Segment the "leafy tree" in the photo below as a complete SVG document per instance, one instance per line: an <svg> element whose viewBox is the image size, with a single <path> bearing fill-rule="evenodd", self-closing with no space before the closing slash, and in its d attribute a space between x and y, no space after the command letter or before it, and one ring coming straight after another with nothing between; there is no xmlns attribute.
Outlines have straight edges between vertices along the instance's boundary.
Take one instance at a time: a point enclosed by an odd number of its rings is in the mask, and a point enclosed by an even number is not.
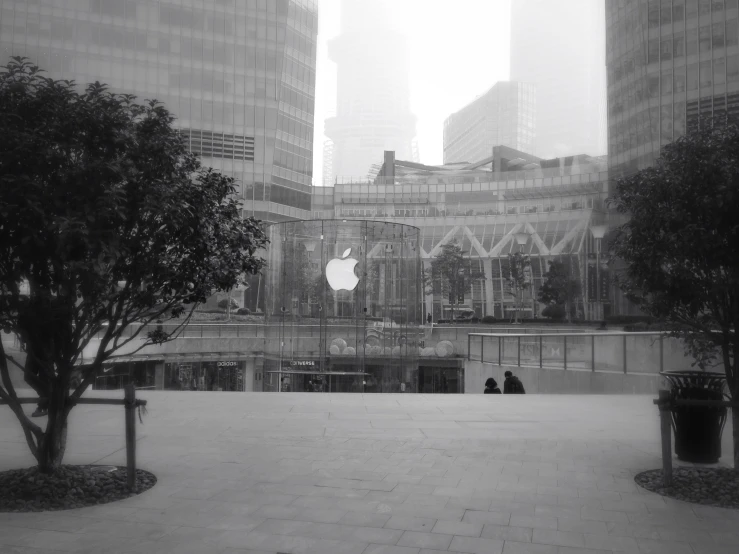
<svg viewBox="0 0 739 554"><path fill-rule="evenodd" d="M542 311L542 316L555 320L560 320L564 318L566 314L565 308L561 304L551 303L546 306Z"/></svg>
<svg viewBox="0 0 739 554"><path fill-rule="evenodd" d="M66 442L68 414L104 364L119 349L139 339L138 349L175 338L197 306L215 291L227 291L261 268L264 262L254 254L266 245L266 237L255 219L242 219L233 179L201 166L172 125L174 117L156 100L140 106L131 95L113 94L97 81L78 93L74 82L51 80L24 58L14 57L0 74L0 229L0 330L17 335L27 356L23 365L0 346L0 395L16 415L41 471L52 472L62 464ZM26 417L9 377L9 363L22 369L26 382L48 403L48 422L44 430ZM171 334L159 329L143 336L142 329L156 320L183 316ZM80 365L83 348L94 344L95 354L81 372L82 382L71 390L71 379ZM28 283L28 295L21 292L21 283Z"/></svg>
<svg viewBox="0 0 739 554"><path fill-rule="evenodd" d="M471 259L467 257L459 244L455 240L440 247L442 252L431 261L431 272L430 281L437 284L443 298L451 294L455 297L471 291L473 279L479 278L481 274L473 269ZM451 303L451 319L454 320L454 303ZM429 279L424 278L426 287Z"/></svg>
<svg viewBox="0 0 739 554"><path fill-rule="evenodd" d="M571 264L566 264L558 260L548 261L549 268L547 272L544 276L544 280L538 292L538 297L539 301L545 304L553 304L564 306L564 313L566 314L568 322L571 321L572 310L577 298L581 293L581 287L579 279L572 274Z"/></svg>
<svg viewBox="0 0 739 554"><path fill-rule="evenodd" d="M654 166L619 180L611 202L621 214L628 214L631 218L618 228L610 244L610 252L627 264L618 281L620 287L646 314L675 327L671 334L684 340L687 351L702 369L722 363L731 397L739 400L739 382L736 365L739 354L737 331L739 327L739 227L736 222L739 211L739 127L713 119L692 129L684 136L663 148L661 157ZM739 471L739 410L733 410L734 466Z"/></svg>
<svg viewBox="0 0 739 554"><path fill-rule="evenodd" d="M221 299L218 303L218 307L223 310L232 309L238 309L239 307L238 303L234 299L230 297Z"/></svg>
<svg viewBox="0 0 739 554"><path fill-rule="evenodd" d="M520 252L508 255L508 262L509 272L506 281L510 293L516 298L515 323L518 323L518 314L523 305L523 293L531 287L531 281L530 276L531 266L530 257Z"/></svg>

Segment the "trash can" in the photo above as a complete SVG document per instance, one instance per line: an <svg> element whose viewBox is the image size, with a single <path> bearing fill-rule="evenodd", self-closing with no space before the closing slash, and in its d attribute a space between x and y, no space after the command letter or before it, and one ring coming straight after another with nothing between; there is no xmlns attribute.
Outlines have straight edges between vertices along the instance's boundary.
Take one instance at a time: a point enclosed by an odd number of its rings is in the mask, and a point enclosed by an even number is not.
<svg viewBox="0 0 739 554"><path fill-rule="evenodd" d="M727 407L695 406L680 406L672 409L672 420L675 437L675 452L679 460L694 463L717 463L721 455L721 438L727 415ZM660 374L671 383L671 396L675 399L706 400L724 400L724 390L726 379L725 374L697 371L667 371Z"/></svg>

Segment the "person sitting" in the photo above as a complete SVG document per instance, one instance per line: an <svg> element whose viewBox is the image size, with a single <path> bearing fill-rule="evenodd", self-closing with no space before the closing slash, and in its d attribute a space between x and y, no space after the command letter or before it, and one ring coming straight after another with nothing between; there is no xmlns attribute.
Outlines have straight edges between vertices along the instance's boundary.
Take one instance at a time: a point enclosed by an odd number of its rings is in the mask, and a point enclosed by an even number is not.
<svg viewBox="0 0 739 554"><path fill-rule="evenodd" d="M518 377L514 376L511 371L505 371L504 394L525 394L525 390L521 382Z"/></svg>
<svg viewBox="0 0 739 554"><path fill-rule="evenodd" d="M484 394L501 394L501 390L499 389L496 381L492 377L487 379L485 386Z"/></svg>

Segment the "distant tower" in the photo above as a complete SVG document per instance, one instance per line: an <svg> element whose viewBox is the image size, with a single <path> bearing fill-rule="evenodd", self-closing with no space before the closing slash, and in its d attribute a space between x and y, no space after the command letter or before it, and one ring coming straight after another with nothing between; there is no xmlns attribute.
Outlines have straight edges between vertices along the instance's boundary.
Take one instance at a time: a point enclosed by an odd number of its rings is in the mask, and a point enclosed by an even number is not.
<svg viewBox="0 0 739 554"><path fill-rule="evenodd" d="M329 186L334 183L333 166L333 159L334 145L332 141L329 139L324 141L323 150L323 186Z"/></svg>
<svg viewBox="0 0 739 554"><path fill-rule="evenodd" d="M329 56L337 64L337 99L336 116L326 119L325 134L334 142L332 175L337 178L366 176L385 150L395 151L398 159L413 160L413 140L416 135L416 117L410 112L407 47L404 37L391 27L389 11L384 0L362 1L342 0L341 35L329 42Z"/></svg>
<svg viewBox="0 0 739 554"><path fill-rule="evenodd" d="M601 155L607 152L606 137L605 5L605 0L513 0L512 5L510 80L536 84L536 142L533 154L546 158L580 154Z"/></svg>

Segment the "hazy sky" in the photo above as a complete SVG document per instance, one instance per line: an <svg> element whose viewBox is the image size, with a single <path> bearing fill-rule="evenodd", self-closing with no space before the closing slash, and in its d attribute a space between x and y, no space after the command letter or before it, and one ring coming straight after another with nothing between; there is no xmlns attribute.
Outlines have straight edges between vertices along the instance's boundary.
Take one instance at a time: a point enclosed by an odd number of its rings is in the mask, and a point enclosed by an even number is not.
<svg viewBox="0 0 739 554"><path fill-rule="evenodd" d="M484 92L498 81L509 79L510 10L510 0L392 0L396 27L404 31L409 42L411 109L418 119L417 132L421 163L441 164L443 160L443 120ZM340 19L339 0L320 0L316 100L314 156L314 184L322 185L324 119L335 111L335 64L327 58L327 41L340 33ZM374 0L356 0L368 3ZM378 160L383 154L378 151Z"/></svg>

